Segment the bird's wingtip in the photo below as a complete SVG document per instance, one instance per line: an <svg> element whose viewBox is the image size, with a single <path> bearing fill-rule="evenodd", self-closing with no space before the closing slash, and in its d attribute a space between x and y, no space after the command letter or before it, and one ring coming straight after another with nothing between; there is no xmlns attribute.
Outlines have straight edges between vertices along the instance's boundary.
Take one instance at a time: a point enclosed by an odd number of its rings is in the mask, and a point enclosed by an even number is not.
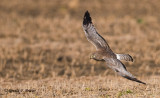
<svg viewBox="0 0 160 98"><path fill-rule="evenodd" d="M86 10L85 15L88 14L90 13L88 12L90 11Z"/></svg>
<svg viewBox="0 0 160 98"><path fill-rule="evenodd" d="M92 23L92 19L91 19L89 11L87 10L84 15L83 21L83 25L89 25L87 24Z"/></svg>
<svg viewBox="0 0 160 98"><path fill-rule="evenodd" d="M136 78L134 78L127 76L123 76L123 77L136 82L146 85L146 83L141 81Z"/></svg>

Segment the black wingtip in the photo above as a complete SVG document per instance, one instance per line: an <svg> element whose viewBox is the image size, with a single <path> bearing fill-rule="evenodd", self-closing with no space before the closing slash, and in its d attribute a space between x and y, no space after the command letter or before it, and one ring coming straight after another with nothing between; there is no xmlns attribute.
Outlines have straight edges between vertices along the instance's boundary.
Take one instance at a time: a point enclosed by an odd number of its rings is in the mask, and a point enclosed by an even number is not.
<svg viewBox="0 0 160 98"><path fill-rule="evenodd" d="M89 25L87 24L92 23L92 20L88 11L86 11L84 15L83 21L83 25Z"/></svg>
<svg viewBox="0 0 160 98"><path fill-rule="evenodd" d="M146 85L147 84L141 81L136 78L132 78L128 76L125 76L123 77L133 81Z"/></svg>

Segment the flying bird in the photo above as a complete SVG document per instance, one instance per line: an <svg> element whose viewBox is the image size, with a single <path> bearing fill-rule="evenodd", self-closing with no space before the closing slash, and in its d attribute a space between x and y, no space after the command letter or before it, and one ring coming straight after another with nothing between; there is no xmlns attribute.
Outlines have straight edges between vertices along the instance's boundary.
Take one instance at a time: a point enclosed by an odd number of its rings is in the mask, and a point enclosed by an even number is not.
<svg viewBox="0 0 160 98"><path fill-rule="evenodd" d="M128 72L125 66L120 60L131 61L133 62L133 58L128 54L117 54L112 51L107 42L96 30L92 22L92 20L88 11L86 11L84 15L83 21L83 25L82 26L86 36L89 42L91 42L96 48L96 52L92 53L90 57L90 58L95 60L98 61L104 61L108 64L106 65L113 70L119 75L127 79L138 82L138 83L147 84L143 82L134 77L130 72Z"/></svg>

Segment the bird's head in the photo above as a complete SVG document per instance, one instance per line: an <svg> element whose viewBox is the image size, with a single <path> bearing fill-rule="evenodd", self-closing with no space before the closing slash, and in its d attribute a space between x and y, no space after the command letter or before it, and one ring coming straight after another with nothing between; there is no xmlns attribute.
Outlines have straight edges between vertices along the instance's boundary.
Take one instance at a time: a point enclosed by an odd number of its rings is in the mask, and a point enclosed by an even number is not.
<svg viewBox="0 0 160 98"><path fill-rule="evenodd" d="M103 61L103 56L96 52L94 54L93 52L90 56L90 59L93 59L99 61Z"/></svg>
<svg viewBox="0 0 160 98"><path fill-rule="evenodd" d="M91 54L90 57L90 59L95 59L96 57L96 55L95 54Z"/></svg>

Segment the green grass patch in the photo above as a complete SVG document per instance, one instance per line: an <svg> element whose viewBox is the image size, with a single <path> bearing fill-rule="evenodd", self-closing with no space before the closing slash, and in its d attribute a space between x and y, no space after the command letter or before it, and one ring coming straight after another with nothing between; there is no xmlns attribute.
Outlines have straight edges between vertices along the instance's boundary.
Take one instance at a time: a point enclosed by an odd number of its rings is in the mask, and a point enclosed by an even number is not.
<svg viewBox="0 0 160 98"><path fill-rule="evenodd" d="M143 19L139 18L138 20L137 18L137 23L142 24L144 22Z"/></svg>
<svg viewBox="0 0 160 98"><path fill-rule="evenodd" d="M126 94L129 94L134 93L132 91L128 89L129 90L123 91L119 91L117 96L118 98Z"/></svg>

